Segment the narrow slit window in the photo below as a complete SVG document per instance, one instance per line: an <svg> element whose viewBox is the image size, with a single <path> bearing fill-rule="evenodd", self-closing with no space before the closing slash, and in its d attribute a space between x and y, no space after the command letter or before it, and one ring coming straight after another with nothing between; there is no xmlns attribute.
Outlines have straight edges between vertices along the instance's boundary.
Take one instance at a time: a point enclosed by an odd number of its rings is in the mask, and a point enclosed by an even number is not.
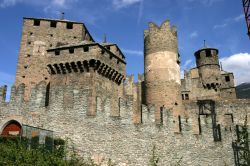
<svg viewBox="0 0 250 166"><path fill-rule="evenodd" d="M50 23L50 27L56 28L57 26L57 22L55 21L51 21Z"/></svg>
<svg viewBox="0 0 250 166"><path fill-rule="evenodd" d="M160 107L160 123L162 126L163 122L163 116L164 106L162 107Z"/></svg>
<svg viewBox="0 0 250 166"><path fill-rule="evenodd" d="M32 25L36 26L40 26L40 20L34 20L34 24Z"/></svg>

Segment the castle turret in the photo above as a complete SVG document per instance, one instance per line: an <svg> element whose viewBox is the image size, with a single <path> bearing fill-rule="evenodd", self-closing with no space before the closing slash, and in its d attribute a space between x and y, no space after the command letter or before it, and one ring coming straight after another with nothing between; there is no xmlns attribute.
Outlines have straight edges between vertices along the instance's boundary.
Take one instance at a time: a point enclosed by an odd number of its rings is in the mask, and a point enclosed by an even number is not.
<svg viewBox="0 0 250 166"><path fill-rule="evenodd" d="M145 65L144 69L145 77L145 96L147 105L155 105L157 109L156 116L156 122L160 122L160 107L164 105L166 108L175 110L176 107L181 104L180 85L180 64L178 51L177 36L177 32L176 27L170 27L169 21L166 21L159 27L153 23L149 23L149 29L144 31L144 61Z"/></svg>
<svg viewBox="0 0 250 166"><path fill-rule="evenodd" d="M196 62L196 63L201 81L204 88L213 90L217 91L221 85L220 72L220 67L218 59L218 50L214 48L204 48L195 52Z"/></svg>

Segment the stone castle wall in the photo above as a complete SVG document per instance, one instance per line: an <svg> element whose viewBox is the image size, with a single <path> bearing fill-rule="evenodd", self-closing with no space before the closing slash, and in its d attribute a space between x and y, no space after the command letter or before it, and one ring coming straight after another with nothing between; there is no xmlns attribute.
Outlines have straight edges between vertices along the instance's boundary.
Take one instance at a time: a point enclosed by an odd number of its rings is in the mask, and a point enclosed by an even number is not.
<svg viewBox="0 0 250 166"><path fill-rule="evenodd" d="M95 116L88 116L89 87L71 86L59 86L50 90L50 102L49 106L45 107L46 93L46 83L42 82L33 89L34 96L28 103L23 100L24 96L24 86L20 85L18 88L12 87L12 93L10 103L2 102L0 105L0 125L1 129L9 120L16 120L22 124L26 124L52 130L54 131L57 137L70 138L74 143L78 152L85 157L92 157L105 160L111 158L116 164L139 165L148 165L149 161L152 156L152 152L153 146L156 146L156 153L160 160L160 165L173 165L180 161L181 165L234 165L233 150L231 146L232 142L236 139L234 128L236 124L243 124L246 116L250 117L250 101L246 100L222 101L217 101L216 105L217 123L221 125L221 129L222 141L214 142L211 116L200 115L200 124L198 121L199 113L197 103L195 102L184 103L188 115L178 117L174 116L171 110L164 109L163 114L163 122L160 126L155 123L155 107L148 108L142 104L141 118L141 122L133 121L137 117L137 113L134 109L134 101L133 97L123 98L116 102L118 109L116 113L112 112L111 100L108 92L105 93L105 88L100 88L101 93L96 99L96 105L97 111ZM66 96L67 102L64 101ZM198 130L200 125L201 131Z"/></svg>

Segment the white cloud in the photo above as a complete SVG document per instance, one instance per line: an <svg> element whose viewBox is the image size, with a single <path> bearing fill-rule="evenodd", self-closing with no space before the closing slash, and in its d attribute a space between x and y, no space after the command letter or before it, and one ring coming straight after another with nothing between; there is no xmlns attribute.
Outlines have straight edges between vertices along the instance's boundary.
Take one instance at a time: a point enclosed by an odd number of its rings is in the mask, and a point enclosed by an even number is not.
<svg viewBox="0 0 250 166"><path fill-rule="evenodd" d="M143 1L144 0L113 0L113 7L116 9L124 8L129 6Z"/></svg>
<svg viewBox="0 0 250 166"><path fill-rule="evenodd" d="M226 27L228 24L226 23L223 24L215 25L214 24L213 29L217 29Z"/></svg>
<svg viewBox="0 0 250 166"><path fill-rule="evenodd" d="M64 8L65 4L65 0L53 0L52 2L54 5L63 6Z"/></svg>
<svg viewBox="0 0 250 166"><path fill-rule="evenodd" d="M182 68L186 69L188 66L189 68L192 63L192 60L191 59L187 59L189 60L185 61L184 66L183 64Z"/></svg>
<svg viewBox="0 0 250 166"><path fill-rule="evenodd" d="M228 57L221 58L220 61L222 62L223 70L234 73L235 79L237 85L244 82L250 82L250 53L237 53L239 54L235 54Z"/></svg>
<svg viewBox="0 0 250 166"><path fill-rule="evenodd" d="M48 0L38 1L22 0L4 0L0 1L0 7L3 8L14 6L19 4L17 3L22 3L31 6L37 6L42 7L44 8L44 11L46 11L45 9L48 8L53 8L51 7L58 9L58 8L62 9L63 8L67 8L72 4L75 2L79 1L77 0Z"/></svg>
<svg viewBox="0 0 250 166"><path fill-rule="evenodd" d="M22 0L2 0L0 3L0 7L3 8L4 8L16 5L18 3L24 1Z"/></svg>
<svg viewBox="0 0 250 166"><path fill-rule="evenodd" d="M181 80L182 79L184 78L184 74L185 70L189 70L191 68L195 67L195 66L194 62L190 59L188 59L188 61L187 59L183 65L181 65L181 74L180 72L181 76Z"/></svg>
<svg viewBox="0 0 250 166"><path fill-rule="evenodd" d="M143 52L138 50L133 50L125 49L121 49L123 53L124 52L126 54L130 54L139 56L143 56Z"/></svg>
<svg viewBox="0 0 250 166"><path fill-rule="evenodd" d="M224 0L188 0L188 2L200 3L207 6L210 6L218 2L222 1Z"/></svg>
<svg viewBox="0 0 250 166"><path fill-rule="evenodd" d="M245 18L245 15L243 14L240 15L234 18L234 22L235 20L236 22L241 20Z"/></svg>
<svg viewBox="0 0 250 166"><path fill-rule="evenodd" d="M198 33L195 31L191 33L189 37L192 38L198 37Z"/></svg>
<svg viewBox="0 0 250 166"><path fill-rule="evenodd" d="M144 0L141 0L139 9L138 13L137 24L139 24L141 20L143 13L143 4Z"/></svg>

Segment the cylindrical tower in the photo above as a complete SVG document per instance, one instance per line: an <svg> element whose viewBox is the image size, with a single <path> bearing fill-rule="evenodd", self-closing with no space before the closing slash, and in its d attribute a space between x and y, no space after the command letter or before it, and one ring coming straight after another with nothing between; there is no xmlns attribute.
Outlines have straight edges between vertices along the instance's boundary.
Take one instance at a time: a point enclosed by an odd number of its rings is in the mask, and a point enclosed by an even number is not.
<svg viewBox="0 0 250 166"><path fill-rule="evenodd" d="M181 103L180 82L180 64L178 51L177 36L177 32L176 27L170 27L169 21L164 21L160 27L159 27L153 23L149 23L149 29L144 31L144 62L145 84L145 99L147 105L155 105L157 111L161 109L159 108L164 105L168 109L174 109L178 107ZM160 113L156 113L156 121L158 121L160 117Z"/></svg>
<svg viewBox="0 0 250 166"><path fill-rule="evenodd" d="M196 62L200 78L204 88L209 89L213 89L216 91L218 90L221 85L220 72L220 67L218 59L218 50L214 48L204 48L195 52Z"/></svg>

